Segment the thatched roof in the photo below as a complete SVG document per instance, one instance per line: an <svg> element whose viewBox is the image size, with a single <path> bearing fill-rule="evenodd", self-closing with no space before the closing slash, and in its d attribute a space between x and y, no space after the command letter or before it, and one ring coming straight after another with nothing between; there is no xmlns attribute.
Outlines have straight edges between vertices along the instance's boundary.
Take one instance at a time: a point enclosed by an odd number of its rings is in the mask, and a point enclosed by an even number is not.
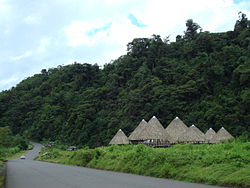
<svg viewBox="0 0 250 188"><path fill-rule="evenodd" d="M149 120L148 124L149 123L150 124L154 124L156 126L160 129L164 129L163 125L162 125L158 119L154 116Z"/></svg>
<svg viewBox="0 0 250 188"><path fill-rule="evenodd" d="M138 126L136 128L131 134L129 137L129 140L147 140L152 139L169 141L170 142L173 140L165 130L161 123L159 121L154 115L149 121L148 123L144 120L142 120Z"/></svg>
<svg viewBox="0 0 250 188"><path fill-rule="evenodd" d="M178 139L178 142L191 143L200 142L204 142L205 139L204 136L203 136L199 133L198 132L196 129L197 127L196 127L193 126L189 127L187 131L181 134Z"/></svg>
<svg viewBox="0 0 250 188"><path fill-rule="evenodd" d="M223 127L222 127L211 140L211 143L219 143L219 142L228 140L229 139L234 137Z"/></svg>
<svg viewBox="0 0 250 188"><path fill-rule="evenodd" d="M154 115L150 120L149 120L147 128L146 126L146 130L144 130L142 134L144 134L145 138L148 139L156 139L163 140L171 142L173 141L173 138L169 135L160 122Z"/></svg>
<svg viewBox="0 0 250 188"><path fill-rule="evenodd" d="M116 144L118 145L129 144L129 140L128 138L120 128L119 130L116 134L112 139L109 144Z"/></svg>
<svg viewBox="0 0 250 188"><path fill-rule="evenodd" d="M171 121L169 125L167 126L166 131L169 135L173 138L174 142L178 141L178 140L182 134L186 132L188 129L188 128L184 123L182 120L177 117L175 119Z"/></svg>
<svg viewBox="0 0 250 188"><path fill-rule="evenodd" d="M148 123L143 119L131 134L129 137L129 140L143 140L141 134L143 129L144 130L148 125Z"/></svg>
<svg viewBox="0 0 250 188"><path fill-rule="evenodd" d="M189 127L189 129L193 129L200 137L200 142L204 142L205 140L205 134L198 128L194 125L193 125Z"/></svg>
<svg viewBox="0 0 250 188"><path fill-rule="evenodd" d="M210 129L206 131L208 132L205 133L205 138L206 142L210 143L212 139L216 134L216 133L212 128L208 128Z"/></svg>

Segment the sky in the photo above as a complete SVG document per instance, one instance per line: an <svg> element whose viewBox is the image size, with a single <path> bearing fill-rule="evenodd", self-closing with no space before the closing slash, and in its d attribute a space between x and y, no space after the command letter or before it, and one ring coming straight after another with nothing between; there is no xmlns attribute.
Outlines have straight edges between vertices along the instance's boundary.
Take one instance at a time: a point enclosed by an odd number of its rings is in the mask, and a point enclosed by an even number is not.
<svg viewBox="0 0 250 188"><path fill-rule="evenodd" d="M135 38L146 37L150 37L154 34L160 35L163 39L170 35L170 41L174 43L176 35L182 35L186 28L185 23L187 19L192 19L202 27L203 31L218 32L233 30L234 25L238 17L238 12L241 11L247 15L250 20L250 0L41 0L37 1L33 0L0 0L0 91L7 90L11 88L24 79L38 73L43 69L55 68L60 65L67 65L74 62L95 64L96 63L100 66L111 62L126 53L126 45Z"/></svg>

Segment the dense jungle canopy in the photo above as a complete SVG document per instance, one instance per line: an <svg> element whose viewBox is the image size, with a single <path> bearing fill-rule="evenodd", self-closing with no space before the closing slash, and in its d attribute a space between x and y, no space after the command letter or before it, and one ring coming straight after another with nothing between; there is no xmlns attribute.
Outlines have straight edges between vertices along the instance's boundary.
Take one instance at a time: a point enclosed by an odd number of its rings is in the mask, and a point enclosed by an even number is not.
<svg viewBox="0 0 250 188"><path fill-rule="evenodd" d="M168 37L164 40L158 35L154 35L150 38L137 38L127 44L127 54L106 65L102 69L97 65L75 63L67 66L60 66L56 68L44 69L40 73L26 79L21 82L15 87L0 93L0 127L9 126L14 134L20 134L35 140L56 140L70 144L87 145L93 147L107 144L120 127L128 136L143 118L148 121L154 114L166 127L173 118L178 116L188 125L194 124L204 131L211 127L217 131L222 125L234 136L244 135L250 137L250 22L244 13L240 13L232 31L217 33L211 33L207 31L202 31L201 27L190 18L186 23L187 28L183 35L178 35L175 42L169 42Z"/></svg>

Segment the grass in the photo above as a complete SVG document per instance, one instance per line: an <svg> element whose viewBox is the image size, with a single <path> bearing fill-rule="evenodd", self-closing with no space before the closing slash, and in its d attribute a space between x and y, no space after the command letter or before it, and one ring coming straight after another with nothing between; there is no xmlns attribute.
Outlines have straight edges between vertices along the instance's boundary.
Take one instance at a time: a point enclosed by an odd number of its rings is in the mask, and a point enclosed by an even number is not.
<svg viewBox="0 0 250 188"><path fill-rule="evenodd" d="M33 149L33 145L29 144L27 150L24 150L20 149L18 146L14 147L7 148L5 147L0 147L0 163L0 167L2 167L1 165L3 165L2 161L4 160L8 160L18 158L22 155L23 155L28 152L28 149L29 150Z"/></svg>
<svg viewBox="0 0 250 188"><path fill-rule="evenodd" d="M168 148L153 148L142 145L131 146L133 145L103 147L92 149L83 149L71 152L58 149L54 147L50 148L44 148L43 151L49 153L38 158L41 160L71 165L75 165L93 168L130 173L149 176L164 178L215 185L238 187L246 188L250 186L250 142L242 142L232 141L234 142L213 145L203 144L204 145L181 144Z"/></svg>
<svg viewBox="0 0 250 188"><path fill-rule="evenodd" d="M7 157L6 156L6 160L9 160L18 158L23 155L27 153L29 151L27 150L23 150L19 151L19 152L14 154Z"/></svg>
<svg viewBox="0 0 250 188"><path fill-rule="evenodd" d="M4 177L2 176L0 176L0 187L3 187L4 183Z"/></svg>
<svg viewBox="0 0 250 188"><path fill-rule="evenodd" d="M0 175L0 187L3 187L4 183L4 177ZM4 166L4 164L2 160L0 160L0 168L3 168Z"/></svg>
<svg viewBox="0 0 250 188"><path fill-rule="evenodd" d="M27 150L22 150L18 147L7 148L1 147L0 148L0 161L12 159L17 158L23 154L27 152Z"/></svg>

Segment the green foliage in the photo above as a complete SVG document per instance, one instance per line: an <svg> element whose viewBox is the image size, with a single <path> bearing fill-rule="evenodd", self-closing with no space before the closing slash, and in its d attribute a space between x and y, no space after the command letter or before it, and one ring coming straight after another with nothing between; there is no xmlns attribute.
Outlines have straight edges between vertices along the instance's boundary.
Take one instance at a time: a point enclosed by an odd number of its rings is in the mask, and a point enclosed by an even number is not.
<svg viewBox="0 0 250 188"><path fill-rule="evenodd" d="M4 177L2 176L0 176L0 186L3 187L4 183Z"/></svg>
<svg viewBox="0 0 250 188"><path fill-rule="evenodd" d="M249 22L246 16L242 13L236 23L235 30L222 33L197 32L200 26L191 19L186 22L187 29L184 36L179 36L178 41L170 43L166 40L162 40L158 34L148 38L138 38L129 43L127 54L110 63L105 65L103 69L99 69L98 65L76 63L47 70L43 69L40 73L24 80L10 90L0 92L0 127L10 127L14 135L19 134L34 140L52 140L74 145L95 147L107 144L119 128L123 129L126 134L130 134L143 118L147 120L154 115L158 117L165 126L177 115L189 125L194 124L204 131L211 127L217 131L223 125L234 136L244 135L246 139L250 137L250 81L250 33ZM8 139L5 135L5 145L9 143Z"/></svg>
<svg viewBox="0 0 250 188"><path fill-rule="evenodd" d="M234 30L236 31L240 31L246 29L244 28L249 28L250 26L250 21L247 19L246 14L245 14L241 12L238 13L239 17L239 18L236 22Z"/></svg>
<svg viewBox="0 0 250 188"><path fill-rule="evenodd" d="M0 163L3 164L2 162L8 158L22 151L20 148L21 147L10 147L8 148L0 146Z"/></svg>
<svg viewBox="0 0 250 188"><path fill-rule="evenodd" d="M172 146L174 147L157 149L141 145L131 146L133 145L101 147L93 149L83 149L71 152L54 149L47 149L45 148L43 152L49 152L48 155L38 158L41 160L56 162L66 164L82 166L94 168L110 170L164 178L168 178L187 181L226 186L243 187L249 187L250 183L249 179L250 173L250 161L249 157L250 153L250 143L239 141L242 139L232 139L230 142L221 144L211 145L201 145L183 144Z"/></svg>
<svg viewBox="0 0 250 188"><path fill-rule="evenodd" d="M5 147L11 146L12 142L12 133L10 129L10 127L0 127L0 146Z"/></svg>
<svg viewBox="0 0 250 188"><path fill-rule="evenodd" d="M0 168L3 167L3 161L7 159L6 158L10 157L23 150L26 150L28 147L28 142L23 137L19 135L13 136L12 132L10 128L11 127L5 126L7 127L0 127ZM0 178L2 178L1 175Z"/></svg>
<svg viewBox="0 0 250 188"><path fill-rule="evenodd" d="M6 126L7 127L0 127L0 147L4 147L8 148L9 147L13 147L18 146L20 149L25 150L28 148L28 144L27 140L26 140L21 136L19 135L13 136L10 127Z"/></svg>
<svg viewBox="0 0 250 188"><path fill-rule="evenodd" d="M197 36L197 30L202 28L196 23L194 23L192 19L188 19L186 22L186 26L187 28L185 32L184 32L185 34L184 39L189 40L194 40Z"/></svg>

